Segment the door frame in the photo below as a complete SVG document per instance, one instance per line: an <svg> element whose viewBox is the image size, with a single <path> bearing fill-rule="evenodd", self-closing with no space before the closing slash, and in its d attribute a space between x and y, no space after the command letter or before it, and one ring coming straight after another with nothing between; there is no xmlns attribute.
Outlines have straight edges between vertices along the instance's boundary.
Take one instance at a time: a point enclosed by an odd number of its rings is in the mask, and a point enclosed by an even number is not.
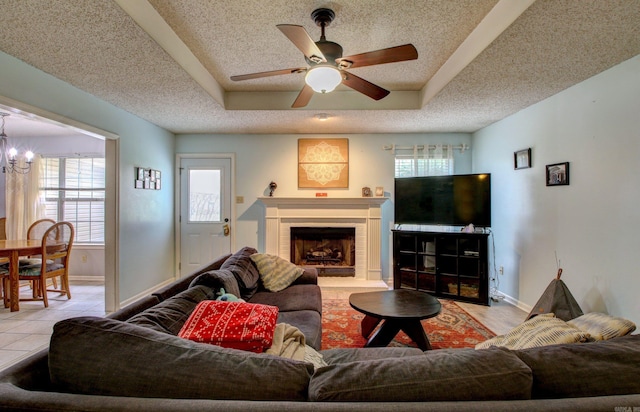
<svg viewBox="0 0 640 412"><path fill-rule="evenodd" d="M235 250L236 217L235 172L235 153L220 153L177 153L175 165L174 178L175 185L174 192L175 205L174 206L174 218L175 226L174 230L175 248L175 265L174 270L175 278L181 278L182 276L180 269L181 245L181 224L180 220L181 198L181 186L180 167L182 159L230 159L230 192L231 200L230 204L231 208L230 212L229 223L231 227L230 238L231 251Z"/></svg>
<svg viewBox="0 0 640 412"><path fill-rule="evenodd" d="M0 95L0 104L11 111L16 110L21 113L33 115L41 121L55 123L63 127L69 127L91 136L105 141L105 170L106 176L105 199L105 215L104 228L105 232L104 247L105 256L104 267L104 282L105 294L104 301L106 314L120 309L120 294L119 287L120 281L118 241L119 237L119 221L120 163L119 135L105 130L23 102L4 96Z"/></svg>

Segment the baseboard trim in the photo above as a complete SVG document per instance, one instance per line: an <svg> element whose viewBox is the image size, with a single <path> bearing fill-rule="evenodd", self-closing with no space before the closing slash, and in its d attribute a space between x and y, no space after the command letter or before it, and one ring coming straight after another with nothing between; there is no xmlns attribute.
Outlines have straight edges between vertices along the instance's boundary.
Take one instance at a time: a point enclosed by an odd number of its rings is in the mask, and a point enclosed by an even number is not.
<svg viewBox="0 0 640 412"><path fill-rule="evenodd" d="M104 284L105 280L104 276L99 276L79 275L75 275L71 276L70 274L69 279L71 281L80 281L87 282L85 281L94 282L100 282Z"/></svg>
<svg viewBox="0 0 640 412"><path fill-rule="evenodd" d="M505 294L502 292L498 292L502 297L503 295L503 300L508 303L519 308L520 309L528 313L530 313L532 309L532 307L510 296Z"/></svg>

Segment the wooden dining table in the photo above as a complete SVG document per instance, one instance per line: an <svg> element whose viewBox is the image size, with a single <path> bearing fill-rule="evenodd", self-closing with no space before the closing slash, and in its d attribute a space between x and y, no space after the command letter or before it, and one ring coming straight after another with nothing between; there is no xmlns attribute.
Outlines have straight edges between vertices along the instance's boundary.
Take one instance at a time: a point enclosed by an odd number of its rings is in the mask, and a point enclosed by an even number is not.
<svg viewBox="0 0 640 412"><path fill-rule="evenodd" d="M19 260L20 256L40 255L42 248L42 242L39 238L34 240L0 240L0 258L4 257L9 258L9 265L10 289L9 293L10 299L10 311L14 312L19 310Z"/></svg>

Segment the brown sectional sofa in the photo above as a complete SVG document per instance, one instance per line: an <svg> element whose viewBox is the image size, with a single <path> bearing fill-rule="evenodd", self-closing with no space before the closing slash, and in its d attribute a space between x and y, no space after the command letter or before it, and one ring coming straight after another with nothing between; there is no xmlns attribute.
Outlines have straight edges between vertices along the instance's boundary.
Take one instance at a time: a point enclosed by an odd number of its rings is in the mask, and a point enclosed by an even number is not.
<svg viewBox="0 0 640 412"><path fill-rule="evenodd" d="M218 288L235 289L248 301L275 305L280 308L279 321L294 325L303 331L308 345L321 350L321 297L315 272L309 269L287 289L275 293L251 284L251 277L234 276L233 270L253 270L243 266L252 249L245 248L231 256L222 257L206 267L105 318L81 317L57 323L49 348L0 373L0 410L110 410L154 410L179 411L208 410L231 411L389 411L432 411L615 410L640 406L640 336L632 335L594 343L551 346L520 350L493 348L484 350L452 349L423 352L415 348L336 349L321 351L327 366L314 368L312 364L270 355L246 352L193 342L175 336L189 312L201 300L215 298Z"/></svg>

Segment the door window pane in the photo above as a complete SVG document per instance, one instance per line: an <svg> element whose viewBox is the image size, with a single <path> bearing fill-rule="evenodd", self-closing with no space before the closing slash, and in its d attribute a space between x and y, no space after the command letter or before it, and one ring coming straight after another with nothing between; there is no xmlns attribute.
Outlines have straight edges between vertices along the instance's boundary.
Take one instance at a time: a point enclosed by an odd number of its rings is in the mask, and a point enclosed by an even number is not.
<svg viewBox="0 0 640 412"><path fill-rule="evenodd" d="M220 222L221 218L221 170L217 169L189 169L189 193L188 197L189 201L189 222Z"/></svg>

